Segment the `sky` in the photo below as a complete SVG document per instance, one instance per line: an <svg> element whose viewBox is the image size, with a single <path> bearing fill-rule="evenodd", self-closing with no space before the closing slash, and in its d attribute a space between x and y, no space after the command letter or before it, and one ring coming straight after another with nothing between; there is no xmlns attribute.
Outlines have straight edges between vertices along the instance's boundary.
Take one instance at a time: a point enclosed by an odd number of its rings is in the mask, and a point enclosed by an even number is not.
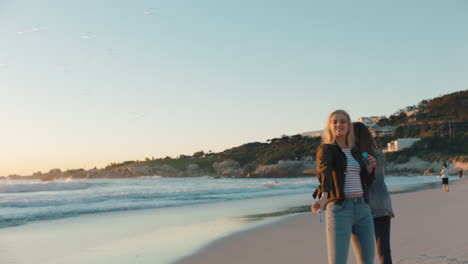
<svg viewBox="0 0 468 264"><path fill-rule="evenodd" d="M323 129L328 113L336 109L346 109L354 120L361 116L390 115L400 108L442 95L466 89L468 82L468 2L462 0L358 1L196 0L146 1L44 0L40 1L0 0L0 175L18 174L26 175L39 171L46 172L54 168L66 169L104 167L112 162L193 154L199 150L217 152L251 142L263 142L272 138Z"/></svg>

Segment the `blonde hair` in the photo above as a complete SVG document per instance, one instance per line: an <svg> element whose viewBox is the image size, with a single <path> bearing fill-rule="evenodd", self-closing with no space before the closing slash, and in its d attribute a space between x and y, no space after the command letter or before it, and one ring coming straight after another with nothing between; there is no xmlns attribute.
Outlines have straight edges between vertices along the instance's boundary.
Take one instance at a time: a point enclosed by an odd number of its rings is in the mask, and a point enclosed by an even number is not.
<svg viewBox="0 0 468 264"><path fill-rule="evenodd" d="M346 111L342 110L336 110L331 113L330 113L328 117L326 126L322 134L322 142L326 144L336 144L335 140L336 140L334 133L332 131L332 125L331 127L332 120L331 120L333 115L338 114L342 114L345 116L346 120L348 123L348 132L346 138L346 143L349 148L353 148L355 145L355 139L353 125L350 118L349 114Z"/></svg>

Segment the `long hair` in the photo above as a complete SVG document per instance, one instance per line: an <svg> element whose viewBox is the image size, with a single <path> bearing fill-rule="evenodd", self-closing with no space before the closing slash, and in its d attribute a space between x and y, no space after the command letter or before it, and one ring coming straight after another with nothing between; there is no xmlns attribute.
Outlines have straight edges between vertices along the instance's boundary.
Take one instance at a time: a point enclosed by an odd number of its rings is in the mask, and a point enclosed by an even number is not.
<svg viewBox="0 0 468 264"><path fill-rule="evenodd" d="M378 151L378 148L375 141L367 127L367 126L360 122L354 122L353 125L355 137L355 141L356 145L360 150L362 152L366 152L375 157L376 157L375 152Z"/></svg>
<svg viewBox="0 0 468 264"><path fill-rule="evenodd" d="M346 143L349 148L353 148L355 145L355 141L353 125L351 122L350 116L349 115L346 111L342 110L336 110L331 113L330 113L328 117L326 126L322 135L322 142L326 144L335 144L336 139L335 135L332 130L332 116L339 113L344 115L348 124L348 132L346 136Z"/></svg>

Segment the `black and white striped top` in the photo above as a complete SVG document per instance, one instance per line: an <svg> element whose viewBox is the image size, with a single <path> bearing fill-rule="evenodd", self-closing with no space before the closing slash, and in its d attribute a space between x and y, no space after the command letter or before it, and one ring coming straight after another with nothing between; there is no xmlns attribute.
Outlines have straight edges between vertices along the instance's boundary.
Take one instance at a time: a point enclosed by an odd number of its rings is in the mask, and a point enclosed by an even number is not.
<svg viewBox="0 0 468 264"><path fill-rule="evenodd" d="M351 149L342 149L347 158L347 165L345 178L345 182L344 191L345 195L359 194L363 194L363 191L360 176L360 169L361 169L359 164L354 158L351 153Z"/></svg>

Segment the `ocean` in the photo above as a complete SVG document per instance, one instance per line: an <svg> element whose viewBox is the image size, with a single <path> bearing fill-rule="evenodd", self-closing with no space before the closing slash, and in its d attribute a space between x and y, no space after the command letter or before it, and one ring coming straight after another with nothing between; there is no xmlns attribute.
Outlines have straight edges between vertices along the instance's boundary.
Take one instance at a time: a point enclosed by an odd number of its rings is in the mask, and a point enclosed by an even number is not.
<svg viewBox="0 0 468 264"><path fill-rule="evenodd" d="M315 178L287 178L273 179L225 178L202 177L192 178L165 178L157 176L123 179L69 179L46 182L38 180L0 180L0 228L25 224L32 222L108 212L138 210L171 207L176 207L219 202L277 196L312 193L318 183ZM390 190L396 191L433 182L439 182L441 178L432 176L412 176L410 177L387 177L386 182Z"/></svg>
<svg viewBox="0 0 468 264"><path fill-rule="evenodd" d="M0 180L0 258L2 263L170 263L183 256L191 253L210 242L232 233L279 219L281 215L297 212L297 208L302 206L302 213L313 200L311 195L318 183L315 178L296 178L260 179L197 177L199 178L166 178L154 176L128 179L72 179L44 182L36 180ZM386 182L391 192L403 192L439 186L440 178L433 176L420 176L402 177L386 177Z"/></svg>

